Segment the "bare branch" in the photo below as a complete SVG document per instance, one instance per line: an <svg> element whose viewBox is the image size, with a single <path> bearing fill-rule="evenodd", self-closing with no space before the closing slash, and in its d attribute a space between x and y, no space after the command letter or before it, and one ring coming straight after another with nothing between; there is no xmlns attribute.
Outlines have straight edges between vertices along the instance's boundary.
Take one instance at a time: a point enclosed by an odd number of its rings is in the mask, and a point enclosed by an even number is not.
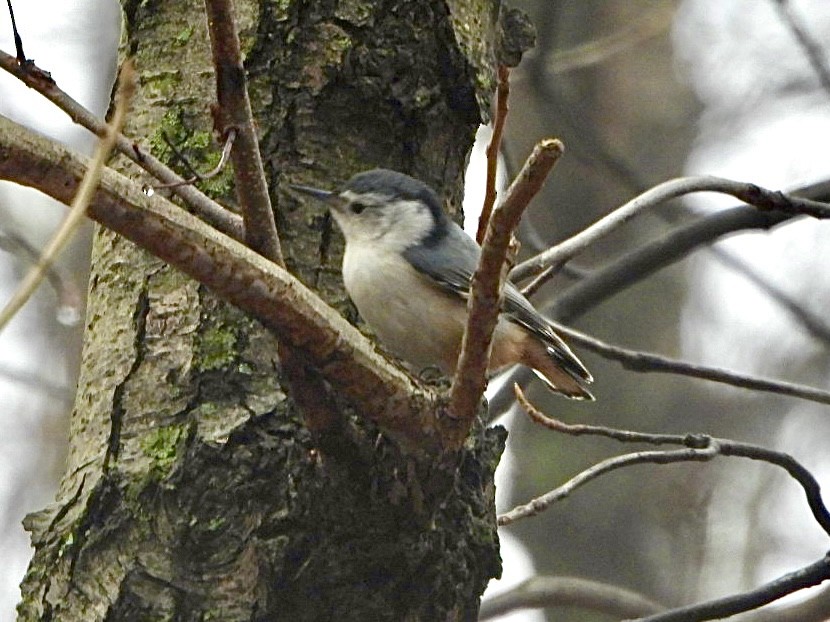
<svg viewBox="0 0 830 622"><path fill-rule="evenodd" d="M707 620L721 619L760 607L802 589L812 587L830 579L830 553L820 560L796 571L786 574L771 582L750 591L698 604L680 608L638 619L638 622L695 622Z"/></svg>
<svg viewBox="0 0 830 622"><path fill-rule="evenodd" d="M558 140L549 139L539 143L508 190L505 199L495 211L490 219L478 267L472 281L467 320L458 363L450 393L450 415L461 424L450 442L451 446L460 446L464 439L475 416L486 382L485 374L488 366L491 341L501 308L500 302L505 260L513 232L524 210L543 184L547 175L565 149Z"/></svg>
<svg viewBox="0 0 830 622"><path fill-rule="evenodd" d="M822 498L819 483L810 472L790 455L758 446L725 439L720 439L698 434L675 435L642 433L589 425L570 425L547 416L530 404L518 385L514 385L514 391L519 402L533 420L550 429L567 434L578 435L584 434L602 436L623 442L649 443L657 445L674 444L697 450L714 450L716 455L747 458L766 462L782 468L802 486L810 509L818 524L830 535L830 515ZM602 462L581 474L559 489L554 490L539 498L551 496L551 500L544 508L536 510L533 514L537 513L570 492L571 488L562 493L556 493L595 468L621 458L628 458L630 464L640 463L630 457L639 454L631 454ZM511 522L525 516L513 515L518 510L532 506L538 499L529 504L511 510ZM614 463L608 467L604 467L606 471L626 465ZM586 482L580 481L578 485Z"/></svg>
<svg viewBox="0 0 830 622"><path fill-rule="evenodd" d="M576 577L559 577L538 576L528 579L507 592L482 601L479 613L479 622L490 620L520 609L555 607L573 607L602 612L618 619L636 618L666 611L665 607L636 592L616 586Z"/></svg>
<svg viewBox="0 0 830 622"><path fill-rule="evenodd" d="M509 109L508 105L509 99L509 81L510 69L504 65L499 65L497 70L498 78L498 83L496 95L496 108L492 135L486 151L487 168L485 194L483 205L477 228L476 240L479 244L483 244L488 225L497 197L496 187L499 155L504 127Z"/></svg>
<svg viewBox="0 0 830 622"><path fill-rule="evenodd" d="M417 388L409 376L387 362L364 336L296 279L276 265L162 198L146 196L135 183L113 171L104 169L98 192L89 208L89 216L208 286L221 297L256 317L276 332L278 338L305 355L306 364L313 367L363 415L371 418L408 451L441 449L446 433L437 429L441 422L435 414L437 398L433 393ZM64 203L70 201L86 169L85 159L0 116L0 178L33 187Z"/></svg>
<svg viewBox="0 0 830 622"><path fill-rule="evenodd" d="M242 220L239 216L228 211L191 185L183 184L183 179L159 160L143 150L135 143L120 133L116 138L115 149L157 179L165 183L173 185L172 191L184 201L196 214L222 232L238 240L243 240L245 236ZM71 120L101 138L106 134L106 124L59 88L47 73L37 68L30 61L24 66L20 66L14 57L0 50L0 67L42 95L68 115Z"/></svg>
<svg viewBox="0 0 830 622"><path fill-rule="evenodd" d="M607 473L625 467L640 464L667 464L679 462L698 461L696 462L709 461L719 454L717 443L713 442L703 448L688 448L673 450L650 450L635 452L613 457L596 464L580 473L561 486L532 500L526 504L518 506L498 516L498 526L507 526L521 519L534 516L546 510L552 505L570 495L574 490Z"/></svg>
<svg viewBox="0 0 830 622"><path fill-rule="evenodd" d="M554 302L545 311L560 321L571 321L615 294L648 277L655 272L685 257L697 248L710 243L729 233L757 229L767 230L792 219L789 215L778 212L760 212L751 208L740 206L721 211L702 218L690 224L678 228L614 260L607 266L594 270L590 276L559 294Z"/></svg>
<svg viewBox="0 0 830 622"><path fill-rule="evenodd" d="M234 164L235 188L245 226L245 240L249 247L280 265L284 264L270 199L248 94L245 72L242 61L234 9L231 0L205 0L214 66L216 72L218 115L223 135L233 128L238 134L231 156Z"/></svg>
<svg viewBox="0 0 830 622"><path fill-rule="evenodd" d="M73 200L70 211L36 263L23 280L14 295L0 313L0 329L1 331L29 299L48 273L52 264L57 256L74 234L81 223L94 194L106 161L112 151L116 137L123 127L130 102L135 91L135 74L131 60L127 60L122 67L119 77L115 111L105 136L100 140L94 156Z"/></svg>
<svg viewBox="0 0 830 622"><path fill-rule="evenodd" d="M643 373L665 373L687 376L747 389L803 399L824 404L830 404L830 391L784 381L770 379L739 373L726 369L694 364L689 362L650 353L619 347L602 341L584 333L558 323L552 322L559 333L567 337L573 342L601 355L605 358L619 362L626 369Z"/></svg>
<svg viewBox="0 0 830 622"><path fill-rule="evenodd" d="M559 244L516 266L510 273L511 280L521 280L544 270L547 266L562 264L635 217L642 211L670 199L696 192L717 192L731 195L761 210L778 210L790 214L801 214L823 219L830 217L830 205L765 189L756 185L715 177L704 176L673 179L655 186L612 212L584 230Z"/></svg>

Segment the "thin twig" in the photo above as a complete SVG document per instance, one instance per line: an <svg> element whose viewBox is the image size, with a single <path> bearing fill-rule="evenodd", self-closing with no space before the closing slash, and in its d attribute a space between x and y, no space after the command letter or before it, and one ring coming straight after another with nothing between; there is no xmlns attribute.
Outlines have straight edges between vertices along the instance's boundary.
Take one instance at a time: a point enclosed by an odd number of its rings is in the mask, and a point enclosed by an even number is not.
<svg viewBox="0 0 830 622"><path fill-rule="evenodd" d="M212 178L221 173L227 165L237 133L236 129L232 129L228 131L218 164L212 169L205 173L200 173L193 168L187 159L165 135L165 141L170 149L191 172L191 177L182 181L168 184L160 184L146 187L153 191L172 188L182 185L189 185Z"/></svg>
<svg viewBox="0 0 830 622"><path fill-rule="evenodd" d="M498 83L496 95L496 108L492 135L486 151L487 171L484 201L478 223L476 240L479 244L483 244L488 225L497 197L496 187L499 156L504 127L509 109L509 81L510 69L504 65L499 65L497 70L498 78Z"/></svg>
<svg viewBox="0 0 830 622"><path fill-rule="evenodd" d="M518 385L514 385L514 391L518 401L533 420L552 430L573 435L591 435L607 437L622 442L647 443L657 445L673 444L696 450L715 450L715 454L730 457L741 457L768 463L782 468L801 485L814 519L830 536L830 514L823 500L819 483L809 471L790 455L759 446L700 434L675 435L642 433L599 426L583 425L570 425L545 415L531 404ZM548 493L526 505L509 511L510 522L540 512L570 492L576 486L570 483L579 480L577 486L595 478L593 471L600 466L606 471L631 463L641 463L635 459L640 454L630 454L605 461L580 474L562 487ZM700 460L704 458L691 456L690 460ZM592 475L585 481L586 474ZM556 492L564 489L564 493Z"/></svg>
<svg viewBox="0 0 830 622"><path fill-rule="evenodd" d="M529 283L520 290L524 296L530 298L546 283L556 275L563 266L561 265L552 265L547 267Z"/></svg>
<svg viewBox="0 0 830 622"><path fill-rule="evenodd" d="M505 261L514 230L525 208L542 186L548 174L565 149L559 140L549 139L539 143L508 190L504 200L493 213L490 219L478 267L472 281L467 320L458 363L450 392L449 410L451 417L460 423L457 434L450 441L451 445L461 445L473 420L485 386L491 340L501 307L500 303Z"/></svg>
<svg viewBox="0 0 830 622"><path fill-rule="evenodd" d="M165 183L180 184L172 188L173 193L180 197L198 216L222 232L238 240L243 240L245 235L241 217L227 210L191 185L181 185L182 178L156 158L120 133L116 138L115 149L157 179ZM46 72L35 67L30 60L22 67L14 57L0 50L0 67L43 96L68 115L71 120L101 138L106 134L107 124L101 120L58 87Z"/></svg>
<svg viewBox="0 0 830 622"><path fill-rule="evenodd" d="M820 44L809 34L793 11L788 0L773 0L773 4L776 5L785 23L804 52L827 95L830 95L830 69L827 65L826 55Z"/></svg>
<svg viewBox="0 0 830 622"><path fill-rule="evenodd" d="M281 265L284 263L274 218L274 214L263 167L250 102L247 91L245 71L242 60L235 16L232 0L205 0L214 67L216 72L217 98L219 109L220 130L224 134L234 128L238 133L231 155L234 163L235 189L245 225L245 241L248 246L265 257Z"/></svg>
<svg viewBox="0 0 830 622"><path fill-rule="evenodd" d="M605 358L619 362L626 369L643 373L664 373L682 375L747 389L803 399L824 404L830 404L830 392L809 386L734 372L730 370L694 364L686 361L612 345L569 327L553 322L557 332L567 337L573 342L599 354Z"/></svg>
<svg viewBox="0 0 830 622"><path fill-rule="evenodd" d="M0 329L1 331L28 300L45 277L58 254L72 237L81 223L98 185L102 171L115 143L115 139L124 124L130 101L135 91L135 73L131 61L127 60L122 66L119 79L115 111L106 136L100 140L93 159L73 201L69 212L56 233L44 249L41 257L25 277L7 305L0 312Z"/></svg>
<svg viewBox="0 0 830 622"><path fill-rule="evenodd" d="M761 210L776 210L791 214L801 214L819 218L830 218L830 205L765 189L756 185L717 177L703 176L673 179L660 184L633 199L574 236L516 266L510 273L511 280L520 280L540 272L550 265L564 263L633 218L644 210L674 198L696 192L717 192L731 195Z"/></svg>
<svg viewBox="0 0 830 622"><path fill-rule="evenodd" d="M771 582L749 591L706 602L679 608L638 619L638 622L698 622L726 618L744 612L756 609L797 591L818 585L830 579L830 553L814 563L793 572L786 574ZM782 620L787 618L778 617Z"/></svg>
<svg viewBox="0 0 830 622"><path fill-rule="evenodd" d="M524 581L510 590L482 601L478 618L479 622L498 618L508 613L528 608L567 607L578 607L582 609L601 612L618 619L636 618L665 611L666 607L655 602L636 592L616 586L576 577L535 576Z"/></svg>
<svg viewBox="0 0 830 622"><path fill-rule="evenodd" d="M708 445L708 437L697 435L685 435L637 432L587 424L570 424L543 413L530 402L519 385L514 383L513 388L514 394L518 402L530 418L536 423L551 430L573 436L599 436L612 439L620 442L643 443L655 445L684 445L699 449Z"/></svg>
<svg viewBox="0 0 830 622"><path fill-rule="evenodd" d="M12 27L17 59L19 63L23 64L27 62L27 60L23 50L22 39L19 34L16 23L11 0L7 0L7 4L9 12Z"/></svg>
<svg viewBox="0 0 830 622"><path fill-rule="evenodd" d="M717 444L713 442L703 449L691 448L686 448L674 450L649 450L630 453L606 459L583 471L561 486L538 497L523 505L518 506L499 516L498 521L498 526L507 526L521 519L534 516L546 510L552 505L570 495L574 490L607 473L625 467L641 464L665 464L694 461L709 461L718 455L719 451Z"/></svg>

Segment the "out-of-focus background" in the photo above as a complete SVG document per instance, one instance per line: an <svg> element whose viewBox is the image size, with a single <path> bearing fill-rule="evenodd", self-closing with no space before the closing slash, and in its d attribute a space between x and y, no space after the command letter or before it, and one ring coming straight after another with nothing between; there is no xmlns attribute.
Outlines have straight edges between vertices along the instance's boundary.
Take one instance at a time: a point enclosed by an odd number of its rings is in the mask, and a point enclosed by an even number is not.
<svg viewBox="0 0 830 622"><path fill-rule="evenodd" d="M514 74L504 157L507 171L515 171L536 140L553 135L565 141L566 155L522 225L525 250L561 240L656 182L684 174L718 174L779 189L830 178L826 144L830 123L830 63L830 4L821 0L516 0L512 4L529 12L538 30L538 45ZM542 515L504 530L516 547L505 551L507 582L532 574L580 576L634 589L670 606L745 590L822 557L827 538L812 520L799 488L771 466L737 460L639 468L608 474ZM830 295L828 225L806 220L767 232L737 235L660 272L572 321L576 327L615 343L709 364L824 387L828 386L828 342L808 331L769 292L778 290L823 322ZM0 458L0 621L13 619L19 584L31 552L20 519L51 501L61 469L80 346L80 324L71 325L72 313L84 313L72 296L85 291L86 232L67 253L54 287L46 285L0 336L0 394L3 406ZM793 454L825 484L830 476L830 459L822 440L830 438L829 407L672 376L634 374L589 353L580 353L597 378L595 404L573 404L531 389L531 400L561 419L649 431L702 432L761 444ZM101 115L105 109L112 80L119 19L115 0L28 0L14 5L26 52L68 92ZM563 437L540 430L515 413L504 420L511 431L508 451L499 473L499 504L502 511L556 486L602 458L629 450L606 440ZM41 247L65 211L35 193L0 185L0 298L7 299L29 264L19 244ZM590 272L684 222L736 202L708 194L656 208L574 263ZM0 74L0 112L86 152L92 139L38 96ZM600 615L565 609L547 611L548 620L608 620ZM552 299L576 281L561 275L538 294L537 302ZM0 11L0 48L14 52L8 16ZM802 37L819 43L811 62ZM524 613L512 619L545 619L543 613ZM480 162L468 178L480 184Z"/></svg>

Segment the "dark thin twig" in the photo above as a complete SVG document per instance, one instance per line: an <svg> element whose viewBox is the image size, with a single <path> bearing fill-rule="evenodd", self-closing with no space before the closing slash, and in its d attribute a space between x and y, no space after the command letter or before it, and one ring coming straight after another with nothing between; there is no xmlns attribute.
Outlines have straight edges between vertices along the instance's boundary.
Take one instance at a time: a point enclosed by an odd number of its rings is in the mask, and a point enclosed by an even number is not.
<svg viewBox="0 0 830 622"><path fill-rule="evenodd" d="M459 423L457 433L449 442L450 446L460 446L469 431L486 384L485 376L489 361L489 353L492 335L498 319L505 261L514 230L528 204L541 188L548 174L565 149L559 140L547 139L537 144L517 177L511 185L498 209L494 211L490 219L478 267L473 277L468 308L469 313L462 342L460 354L450 393L449 414Z"/></svg>
<svg viewBox="0 0 830 622"><path fill-rule="evenodd" d="M265 257L279 264L284 264L258 142L250 102L247 91L245 71L242 60L235 16L232 0L205 0L216 81L220 130L224 133L234 128L238 133L231 155L234 163L235 189L245 225L245 239L248 246Z"/></svg>
<svg viewBox="0 0 830 622"><path fill-rule="evenodd" d="M0 67L43 96L68 115L72 121L85 128L100 138L106 134L107 125L57 86L51 79L46 72L35 67L30 60L22 68L14 57L0 50ZM178 185L171 190L205 221L232 238L239 240L244 240L244 230L242 220L239 216L230 212L191 185ZM181 182L182 178L156 158L120 133L116 138L115 149L157 179L165 183Z"/></svg>
<svg viewBox="0 0 830 622"><path fill-rule="evenodd" d="M190 174L192 179L197 178L198 177L198 173L194 166L190 162L189 160L178 148L166 131L161 131L161 137L168 149L172 152L173 156Z"/></svg>
<svg viewBox="0 0 830 622"><path fill-rule="evenodd" d="M518 401L534 421L552 430L573 435L591 435L607 437L622 442L650 443L655 445L676 444L694 450L714 450L714 454L708 451L703 458L693 453L687 460L703 460L719 455L731 457L743 457L768 463L782 468L801 485L812 513L817 523L830 535L830 514L822 498L820 485L813 474L790 455L759 446L700 434L672 435L643 433L589 425L570 425L544 414L529 402L519 386L514 384L514 391ZM575 488L595 478L598 474L631 464L646 462L660 462L656 459L637 460L641 453L651 454L655 452L640 452L606 460L585 471L561 487L507 513L510 522L541 512ZM674 456L681 456L676 452L666 452ZM671 462L682 460L671 458ZM503 524L500 516L498 524Z"/></svg>
<svg viewBox="0 0 830 622"><path fill-rule="evenodd" d="M212 169L205 173L200 173L194 169L187 159L168 138L166 134L162 134L166 143L171 150L188 169L191 173L191 177L180 182L148 186L149 190L158 191L156 190L173 188L179 185L191 184L212 178L221 173L229 161L230 155L237 133L235 129L231 129L228 133L224 144L219 163Z"/></svg>
<svg viewBox="0 0 830 622"><path fill-rule="evenodd" d="M742 612L753 610L800 590L818 585L830 579L830 553L812 564L784 575L773 581L749 591L706 602L679 608L638 619L638 622L696 622L726 618Z"/></svg>
<svg viewBox="0 0 830 622"><path fill-rule="evenodd" d="M22 65L27 63L27 60L23 50L22 39L19 34L16 23L11 0L7 0L7 3L13 32L13 36L15 45L17 61Z"/></svg>
<svg viewBox="0 0 830 622"><path fill-rule="evenodd" d="M830 69L827 65L825 53L820 44L809 34L793 11L788 0L773 0L773 4L777 7L785 23L797 41L814 70L824 90L830 96Z"/></svg>
<svg viewBox="0 0 830 622"><path fill-rule="evenodd" d="M609 344L584 333L557 323L552 323L560 334L569 338L573 342L601 355L605 358L619 362L625 369L645 373L668 373L692 377L742 388L798 398L824 404L830 404L830 392L816 388L790 382L775 380L734 372L730 370L700 365L659 355L620 347Z"/></svg>
<svg viewBox="0 0 830 622"><path fill-rule="evenodd" d="M487 171L484 201L477 228L476 241L481 245L484 240L489 220L496 202L497 194L496 187L499 155L504 127L509 109L508 105L509 99L509 81L510 69L504 65L499 65L497 70L498 82L496 97L496 108L492 135L486 150Z"/></svg>

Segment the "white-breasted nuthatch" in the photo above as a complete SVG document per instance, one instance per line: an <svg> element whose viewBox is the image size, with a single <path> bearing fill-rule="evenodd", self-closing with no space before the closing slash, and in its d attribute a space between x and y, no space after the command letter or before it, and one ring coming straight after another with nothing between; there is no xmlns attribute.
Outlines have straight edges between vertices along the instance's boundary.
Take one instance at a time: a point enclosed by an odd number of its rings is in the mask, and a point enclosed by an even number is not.
<svg viewBox="0 0 830 622"><path fill-rule="evenodd" d="M290 187L325 202L343 232L346 244L342 270L345 287L362 317L387 347L418 371L434 365L449 375L455 370L467 317L467 303L471 280L479 262L480 246L444 213L439 198L431 188L408 175L385 169L375 169L354 175L339 193L296 185ZM493 372L514 364L522 364L532 369L554 391L576 399L593 399L586 387L592 380L591 374L556 333L550 324L511 283L504 286L503 308L494 332L489 371Z"/></svg>

